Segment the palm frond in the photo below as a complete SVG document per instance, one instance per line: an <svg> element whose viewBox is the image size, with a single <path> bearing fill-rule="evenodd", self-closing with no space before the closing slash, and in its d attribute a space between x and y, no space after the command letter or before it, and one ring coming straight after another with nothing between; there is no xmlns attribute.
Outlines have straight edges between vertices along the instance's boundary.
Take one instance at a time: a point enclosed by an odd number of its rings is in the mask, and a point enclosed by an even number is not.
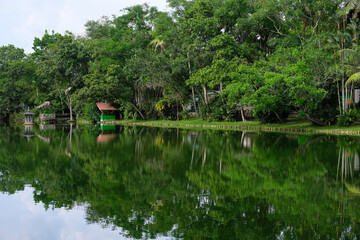
<svg viewBox="0 0 360 240"><path fill-rule="evenodd" d="M356 73L349 77L349 78L346 82L345 84L346 86L350 84L355 83L360 81L360 72L358 72Z"/></svg>
<svg viewBox="0 0 360 240"><path fill-rule="evenodd" d="M358 0L347 0L346 2L345 0L346 8L347 9L351 10L350 9L356 10L360 9L360 1Z"/></svg>
<svg viewBox="0 0 360 240"><path fill-rule="evenodd" d="M351 63L358 63L360 60L360 55L358 51L351 49L348 48L340 50L339 49L338 53L343 54L345 56L352 57L347 59L350 60Z"/></svg>
<svg viewBox="0 0 360 240"><path fill-rule="evenodd" d="M156 51L159 47L161 48L161 52L162 52L166 49L165 48L166 43L160 38L162 37L158 37L154 39L149 43L148 47L151 47L155 49Z"/></svg>

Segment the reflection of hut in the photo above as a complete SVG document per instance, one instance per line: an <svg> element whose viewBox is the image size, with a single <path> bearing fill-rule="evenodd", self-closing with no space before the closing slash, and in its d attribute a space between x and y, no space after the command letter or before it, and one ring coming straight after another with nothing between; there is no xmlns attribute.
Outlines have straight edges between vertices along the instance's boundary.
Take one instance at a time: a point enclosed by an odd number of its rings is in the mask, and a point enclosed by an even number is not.
<svg viewBox="0 0 360 240"><path fill-rule="evenodd" d="M117 109L116 108L111 106L110 104L106 103L96 103L96 104L98 108L101 112L100 119L100 121L113 120L115 120L115 111L119 110Z"/></svg>
<svg viewBox="0 0 360 240"><path fill-rule="evenodd" d="M55 130L56 129L56 125L52 124L40 124L40 130Z"/></svg>
<svg viewBox="0 0 360 240"><path fill-rule="evenodd" d="M48 143L50 143L51 139L48 137L46 137L39 135L36 136L45 142Z"/></svg>
<svg viewBox="0 0 360 240"><path fill-rule="evenodd" d="M25 114L25 125L33 125L33 113L29 111L31 110L28 108L27 112Z"/></svg>
<svg viewBox="0 0 360 240"><path fill-rule="evenodd" d="M115 139L118 136L115 134L100 134L97 138L97 143L106 143L111 141Z"/></svg>
<svg viewBox="0 0 360 240"><path fill-rule="evenodd" d="M39 109L41 109L42 113L40 115L40 122L54 121L56 117L55 112L55 106L49 101L47 101L42 104L36 107Z"/></svg>
<svg viewBox="0 0 360 240"><path fill-rule="evenodd" d="M100 129L103 130L109 130L113 131L117 129L116 128L115 125L101 124L100 125Z"/></svg>

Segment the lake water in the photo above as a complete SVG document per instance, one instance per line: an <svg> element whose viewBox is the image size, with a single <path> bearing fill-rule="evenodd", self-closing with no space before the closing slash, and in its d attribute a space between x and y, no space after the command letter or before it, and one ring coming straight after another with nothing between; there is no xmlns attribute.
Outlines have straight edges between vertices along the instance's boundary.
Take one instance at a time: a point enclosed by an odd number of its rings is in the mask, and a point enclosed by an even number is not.
<svg viewBox="0 0 360 240"><path fill-rule="evenodd" d="M0 141L0 239L215 239L359 239L360 227L360 165L359 161L360 141L358 137L314 135L302 135L254 132L168 129L162 128L107 126L96 127L90 126L47 126L17 130L1 127Z"/></svg>

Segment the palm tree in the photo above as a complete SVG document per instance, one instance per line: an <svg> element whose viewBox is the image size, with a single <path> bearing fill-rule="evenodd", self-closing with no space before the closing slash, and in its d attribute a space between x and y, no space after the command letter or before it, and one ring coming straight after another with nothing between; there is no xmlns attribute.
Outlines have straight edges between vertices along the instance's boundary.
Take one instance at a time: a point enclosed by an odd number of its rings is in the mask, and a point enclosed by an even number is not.
<svg viewBox="0 0 360 240"><path fill-rule="evenodd" d="M355 11L354 14L355 17L360 10L360 0L349 0L345 1L345 9L348 11L353 10Z"/></svg>
<svg viewBox="0 0 360 240"><path fill-rule="evenodd" d="M342 19L343 21L342 32L340 23L338 23L338 31L337 36L334 37L332 42L333 46L339 45L340 61L341 63L336 67L340 70L342 77L341 82L341 86L338 85L338 91L339 101L340 113L346 113L349 109L348 103L347 99L349 94L352 95L354 84L357 80L358 75L351 76L349 80L345 82L345 77L350 73L358 72L353 70L353 64L348 56L350 55L354 56L358 54L354 49L350 49L345 46L347 42L348 43L352 41L350 36L348 32L350 30L354 35L353 41L357 42L357 23L353 22L347 27L346 15L355 19L360 11L360 0L347 0L342 3L346 6L345 7L342 12ZM354 59L358 59L357 55ZM336 51L334 47L334 54ZM347 88L351 85L350 89Z"/></svg>
<svg viewBox="0 0 360 240"><path fill-rule="evenodd" d="M150 46L154 48L156 51L160 46L161 51L161 55L165 50L165 48L166 44L164 40L163 41L161 36L159 36L157 37L150 42L149 45Z"/></svg>

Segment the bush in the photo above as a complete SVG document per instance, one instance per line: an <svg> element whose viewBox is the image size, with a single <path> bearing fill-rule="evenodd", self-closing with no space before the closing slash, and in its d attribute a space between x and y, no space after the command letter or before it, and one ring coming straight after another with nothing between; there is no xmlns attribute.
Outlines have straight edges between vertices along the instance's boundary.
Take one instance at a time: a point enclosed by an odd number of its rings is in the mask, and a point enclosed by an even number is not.
<svg viewBox="0 0 360 240"><path fill-rule="evenodd" d="M216 96L216 97L209 100L208 105L204 104L205 103L200 104L200 109L199 107L200 114L203 120L214 121L240 121L241 119L241 113L240 108L239 108L235 106L230 106L230 104L221 97L220 96Z"/></svg>
<svg viewBox="0 0 360 240"><path fill-rule="evenodd" d="M208 101L208 104L203 103L200 103L199 110L200 115L203 120L214 121L220 121L224 120L224 116L226 115L226 110L221 98L217 96L218 97L213 98Z"/></svg>
<svg viewBox="0 0 360 240"><path fill-rule="evenodd" d="M18 113L14 112L16 113L11 113L9 117L9 123L11 127L16 128L22 128L24 124L24 113L22 112Z"/></svg>
<svg viewBox="0 0 360 240"><path fill-rule="evenodd" d="M134 117L133 107L131 105L127 104L122 104L124 105L121 105L119 109L122 114L122 118L126 120L131 119L135 118Z"/></svg>
<svg viewBox="0 0 360 240"><path fill-rule="evenodd" d="M276 115L274 111L257 111L255 112L255 116L258 118L261 123L278 123L286 119L288 116L290 112L290 108L287 106L283 105L279 105L277 109L277 112L278 116ZM280 119L278 117L279 115Z"/></svg>
<svg viewBox="0 0 360 240"><path fill-rule="evenodd" d="M188 120L189 118L189 111L187 110L182 110L180 113L182 119Z"/></svg>
<svg viewBox="0 0 360 240"><path fill-rule="evenodd" d="M338 126L343 127L348 127L356 123L357 120L359 119L360 115L359 111L352 109L351 109L346 113L344 113L337 116Z"/></svg>
<svg viewBox="0 0 360 240"><path fill-rule="evenodd" d="M322 103L318 104L311 108L311 110L307 112L308 115L314 119L316 119L326 124L326 125L331 124L335 124L337 119L338 109L334 107L338 104L337 91L336 87L332 87L334 88L328 90L328 94L326 96L321 102Z"/></svg>
<svg viewBox="0 0 360 240"><path fill-rule="evenodd" d="M92 103L88 103L83 107L82 111L84 118L89 121L95 122L99 121L99 111L97 107L96 108L96 104Z"/></svg>
<svg viewBox="0 0 360 240"><path fill-rule="evenodd" d="M181 110L181 107L179 103L177 103L175 99L161 99L161 100L157 102L155 108L158 114L158 117L162 119L172 120L176 120L181 116L177 114L181 114L177 111Z"/></svg>

